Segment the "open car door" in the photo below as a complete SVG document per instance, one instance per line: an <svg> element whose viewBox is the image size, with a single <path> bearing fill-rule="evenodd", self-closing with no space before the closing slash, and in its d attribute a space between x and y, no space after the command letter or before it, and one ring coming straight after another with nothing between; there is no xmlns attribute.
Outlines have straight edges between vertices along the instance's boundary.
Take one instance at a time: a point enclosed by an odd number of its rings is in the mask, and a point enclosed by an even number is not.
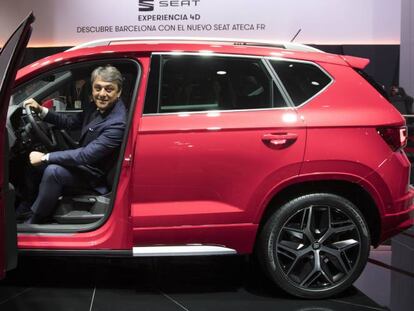
<svg viewBox="0 0 414 311"><path fill-rule="evenodd" d="M0 53L0 159L0 256L0 279L4 278L6 271L16 267L17 263L17 239L14 206L14 191L9 183L8 168L8 140L6 128L6 120L10 97L16 74L24 54L31 32L31 25L35 19L31 12L28 17L24 20L5 44Z"/></svg>

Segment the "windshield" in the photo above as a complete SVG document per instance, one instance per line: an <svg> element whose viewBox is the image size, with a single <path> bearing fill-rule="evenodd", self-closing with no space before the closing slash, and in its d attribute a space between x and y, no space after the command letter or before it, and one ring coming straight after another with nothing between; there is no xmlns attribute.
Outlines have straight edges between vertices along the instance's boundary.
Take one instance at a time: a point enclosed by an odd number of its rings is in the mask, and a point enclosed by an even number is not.
<svg viewBox="0 0 414 311"><path fill-rule="evenodd" d="M47 95L52 98L54 94L50 94L55 90L55 86L59 85L71 77L71 73L69 71L65 71L37 79L35 79L17 88L11 97L9 105L11 106L20 104L27 99L32 98L37 99L41 94L43 99Z"/></svg>
<svg viewBox="0 0 414 311"><path fill-rule="evenodd" d="M17 105L21 103L25 100L31 98L34 91L47 85L49 83L45 81L35 81L34 83L30 83L18 89L11 97L10 101L10 105Z"/></svg>

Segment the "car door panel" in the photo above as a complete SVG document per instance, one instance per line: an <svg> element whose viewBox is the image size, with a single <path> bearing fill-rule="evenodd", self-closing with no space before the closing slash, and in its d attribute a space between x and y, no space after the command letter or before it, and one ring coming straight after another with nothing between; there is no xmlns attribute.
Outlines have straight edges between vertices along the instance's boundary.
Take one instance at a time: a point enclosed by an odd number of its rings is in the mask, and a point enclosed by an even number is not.
<svg viewBox="0 0 414 311"><path fill-rule="evenodd" d="M134 168L134 178L132 196L132 214L134 227L171 226L213 224L247 223L251 222L265 195L278 183L298 174L303 157L306 135L306 130L292 108L281 109L246 111L209 112L203 113L148 116L143 116L139 133L139 139L135 152L136 164ZM280 145L278 141L290 141L285 145ZM273 139L265 135L276 135ZM292 164L286 166L287 161Z"/></svg>
<svg viewBox="0 0 414 311"><path fill-rule="evenodd" d="M14 206L13 202L14 198L13 191L9 184L7 163L8 159L8 147L7 138L4 138L7 134L5 125L6 121L6 114L9 102L11 92L18 67L22 59L24 51L31 34L31 25L35 19L32 12L20 25L1 50L0 59L0 120L1 124L0 129L0 139L3 143L0 144L0 153L2 156L0 163L0 221L0 279L4 277L7 270L16 267L16 255L17 251L16 242L16 225L14 221Z"/></svg>

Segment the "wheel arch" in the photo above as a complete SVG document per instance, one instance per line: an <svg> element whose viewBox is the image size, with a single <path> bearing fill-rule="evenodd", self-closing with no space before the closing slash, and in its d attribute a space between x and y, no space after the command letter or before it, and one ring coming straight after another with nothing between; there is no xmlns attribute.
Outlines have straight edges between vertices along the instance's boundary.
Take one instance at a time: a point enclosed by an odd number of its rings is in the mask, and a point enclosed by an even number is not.
<svg viewBox="0 0 414 311"><path fill-rule="evenodd" d="M352 202L359 209L367 223L370 233L372 245L376 246L380 243L381 227L381 220L380 213L374 200L370 194L360 185L353 182L342 180L320 180L316 181L304 181L288 185L286 187L275 193L266 206L260 218L257 238L260 234L260 232L266 222L276 209L293 199L303 195L314 193L329 193L341 196Z"/></svg>

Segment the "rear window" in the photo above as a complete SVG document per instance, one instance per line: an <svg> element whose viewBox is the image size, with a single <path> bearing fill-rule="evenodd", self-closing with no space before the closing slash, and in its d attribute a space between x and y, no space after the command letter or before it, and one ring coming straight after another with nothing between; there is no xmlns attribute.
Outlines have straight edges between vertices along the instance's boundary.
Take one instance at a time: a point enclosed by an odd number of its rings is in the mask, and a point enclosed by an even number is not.
<svg viewBox="0 0 414 311"><path fill-rule="evenodd" d="M270 60L270 62L285 87L295 106L298 106L302 104L313 97L327 86L332 80L328 75L317 66L309 63L293 62L288 61Z"/></svg>

